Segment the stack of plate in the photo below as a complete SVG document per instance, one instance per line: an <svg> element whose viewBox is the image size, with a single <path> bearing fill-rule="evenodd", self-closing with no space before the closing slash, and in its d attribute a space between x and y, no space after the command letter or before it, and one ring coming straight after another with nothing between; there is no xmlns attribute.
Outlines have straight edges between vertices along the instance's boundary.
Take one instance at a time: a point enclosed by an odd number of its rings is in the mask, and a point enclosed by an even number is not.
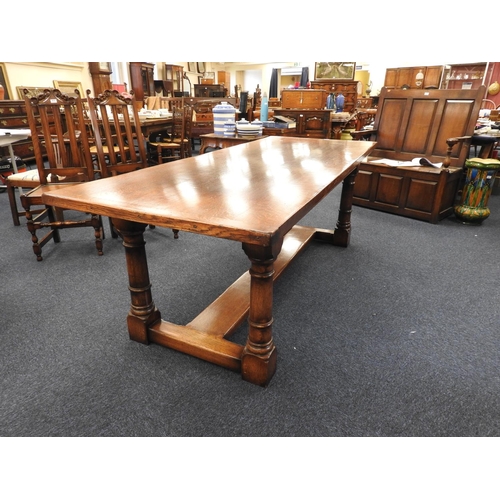
<svg viewBox="0 0 500 500"><path fill-rule="evenodd" d="M249 124L239 124L237 121L236 126L237 132L239 136L257 136L261 134L262 132L262 126L255 125Z"/></svg>

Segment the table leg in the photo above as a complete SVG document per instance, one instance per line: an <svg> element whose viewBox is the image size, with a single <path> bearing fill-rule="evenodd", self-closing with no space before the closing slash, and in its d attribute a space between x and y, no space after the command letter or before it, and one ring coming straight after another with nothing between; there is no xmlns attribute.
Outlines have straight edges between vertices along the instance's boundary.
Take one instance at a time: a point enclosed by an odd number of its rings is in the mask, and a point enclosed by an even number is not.
<svg viewBox="0 0 500 500"><path fill-rule="evenodd" d="M352 173L347 176L343 182L340 204L338 221L336 227L333 238L333 245L347 247L349 244L351 228L351 217L353 201L353 196L355 180L358 171L357 167Z"/></svg>
<svg viewBox="0 0 500 500"><path fill-rule="evenodd" d="M317 229L314 238L337 246L347 247L349 245L351 228L351 216L352 210L355 179L357 172L357 168L343 180L338 218L335 230Z"/></svg>
<svg viewBox="0 0 500 500"><path fill-rule="evenodd" d="M114 227L122 238L125 249L126 258L129 281L129 288L131 296L131 308L128 315L127 320L129 335L131 339L145 344L149 344L148 331L149 327L161 319L161 315L153 302L146 254L145 250L144 231L148 224L144 224L112 218L112 222Z"/></svg>
<svg viewBox="0 0 500 500"><path fill-rule="evenodd" d="M243 380L265 387L270 381L276 371L277 352L272 336L272 327L273 319L272 315L274 262L281 248L282 241L278 248L257 246L258 245L243 244L243 249L251 261L250 276L250 304L248 320L248 339L241 358L241 371Z"/></svg>

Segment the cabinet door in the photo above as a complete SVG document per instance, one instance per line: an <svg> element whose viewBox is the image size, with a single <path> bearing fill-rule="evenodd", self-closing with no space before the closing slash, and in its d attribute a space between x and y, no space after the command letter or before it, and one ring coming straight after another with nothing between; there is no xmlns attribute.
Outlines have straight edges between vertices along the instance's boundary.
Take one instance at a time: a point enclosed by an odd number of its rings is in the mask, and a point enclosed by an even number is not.
<svg viewBox="0 0 500 500"><path fill-rule="evenodd" d="M404 85L407 85L414 88L415 86L415 82L416 81L412 80L413 74L413 68L399 68L397 75L396 84L396 88L400 88Z"/></svg>
<svg viewBox="0 0 500 500"><path fill-rule="evenodd" d="M390 68L386 70L386 72L384 84L385 87L394 88L396 87L396 85L398 70L395 68Z"/></svg>
<svg viewBox="0 0 500 500"><path fill-rule="evenodd" d="M443 66L434 66L426 68L424 82L424 87L434 87L439 88L440 86L443 70Z"/></svg>

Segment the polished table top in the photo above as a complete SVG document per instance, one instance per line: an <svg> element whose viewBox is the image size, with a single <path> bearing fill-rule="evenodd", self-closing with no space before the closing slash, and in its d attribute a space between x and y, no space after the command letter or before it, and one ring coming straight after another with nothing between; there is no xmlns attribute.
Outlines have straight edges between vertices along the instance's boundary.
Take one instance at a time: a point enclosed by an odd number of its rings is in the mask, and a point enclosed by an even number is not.
<svg viewBox="0 0 500 500"><path fill-rule="evenodd" d="M81 210L121 219L167 227L260 245L269 245L278 237L282 237L315 205L356 168L357 162L374 148L375 142L359 141L339 141L278 137L267 137L259 140L206 154L113 177L67 187L58 188L44 195L44 202L60 207Z"/></svg>

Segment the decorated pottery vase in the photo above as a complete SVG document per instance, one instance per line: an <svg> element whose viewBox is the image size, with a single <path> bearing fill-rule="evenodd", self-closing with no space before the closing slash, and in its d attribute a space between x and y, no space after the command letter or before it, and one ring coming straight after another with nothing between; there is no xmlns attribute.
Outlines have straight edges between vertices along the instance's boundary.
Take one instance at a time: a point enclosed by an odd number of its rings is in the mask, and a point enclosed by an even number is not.
<svg viewBox="0 0 500 500"><path fill-rule="evenodd" d="M212 112L213 112L214 126L214 134L224 136L224 124L230 120L234 121L236 112L235 108L230 104L226 102L221 102L221 103L213 107Z"/></svg>
<svg viewBox="0 0 500 500"><path fill-rule="evenodd" d="M227 137L234 137L236 133L236 124L233 120L229 120L224 123L224 136Z"/></svg>
<svg viewBox="0 0 500 500"><path fill-rule="evenodd" d="M476 224L480 224L491 214L490 210L487 206L489 198L495 179L496 173L500 168L500 160L488 158L484 159L480 158L473 158L465 161L466 173L466 178L462 192L460 204L454 207L454 212L457 219L464 223Z"/></svg>

